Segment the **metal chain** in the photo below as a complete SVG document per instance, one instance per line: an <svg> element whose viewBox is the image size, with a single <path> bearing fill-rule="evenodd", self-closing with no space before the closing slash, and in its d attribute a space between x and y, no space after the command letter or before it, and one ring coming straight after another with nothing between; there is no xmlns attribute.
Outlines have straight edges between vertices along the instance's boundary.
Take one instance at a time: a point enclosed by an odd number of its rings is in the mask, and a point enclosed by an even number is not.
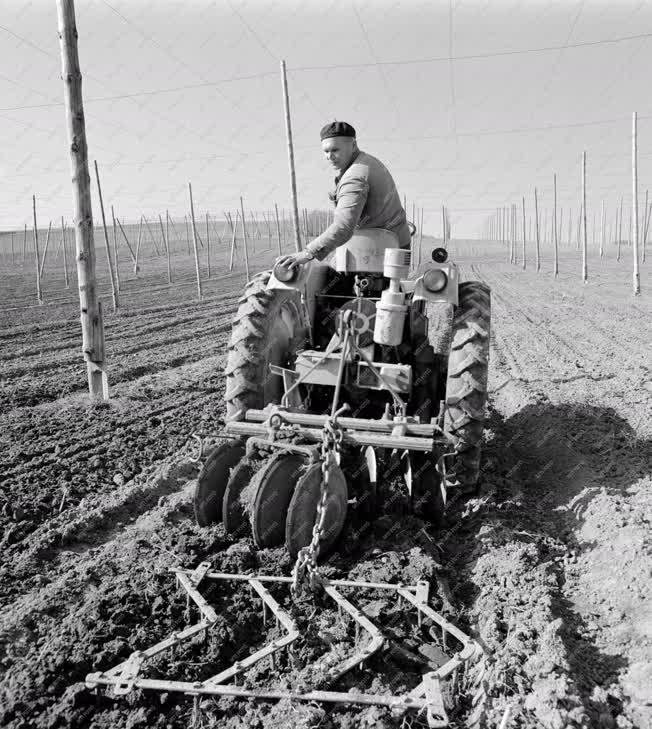
<svg viewBox="0 0 652 729"><path fill-rule="evenodd" d="M337 420L339 413L347 409L346 406L336 412L334 416L327 418L322 434L321 455L321 475L320 497L317 505L315 521L310 544L300 550L293 570L293 578L292 589L296 594L300 591L302 583L308 578L309 587L313 590L319 586L320 582L317 565L322 538L324 534L324 527L326 516L326 507L329 495L328 490L330 469L331 465L338 463L337 455L340 451L343 435Z"/></svg>

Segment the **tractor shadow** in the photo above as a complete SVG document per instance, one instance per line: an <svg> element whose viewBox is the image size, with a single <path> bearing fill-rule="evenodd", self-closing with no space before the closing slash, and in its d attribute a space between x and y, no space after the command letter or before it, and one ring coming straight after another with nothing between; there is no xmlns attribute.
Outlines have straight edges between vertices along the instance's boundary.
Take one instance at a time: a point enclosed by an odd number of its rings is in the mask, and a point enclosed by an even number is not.
<svg viewBox="0 0 652 729"><path fill-rule="evenodd" d="M456 601L468 607L474 604L481 590L471 577L478 558L505 544L536 544L540 563L545 562L556 583L550 608L554 619L561 619L560 635L565 648L571 676L587 711L595 717L606 711L617 715L621 707L608 706L594 698L595 687L608 687L628 663L623 657L606 654L598 647L584 619L564 595L565 576L564 555L583 555L598 544L579 537L585 512L599 494L624 495L631 486L649 474L652 461L652 441L639 437L633 427L612 409L585 405L553 405L547 401L525 407L507 420L492 409L487 424L480 493L473 499L460 498L449 501L447 529L440 533L440 543L443 547Z"/></svg>

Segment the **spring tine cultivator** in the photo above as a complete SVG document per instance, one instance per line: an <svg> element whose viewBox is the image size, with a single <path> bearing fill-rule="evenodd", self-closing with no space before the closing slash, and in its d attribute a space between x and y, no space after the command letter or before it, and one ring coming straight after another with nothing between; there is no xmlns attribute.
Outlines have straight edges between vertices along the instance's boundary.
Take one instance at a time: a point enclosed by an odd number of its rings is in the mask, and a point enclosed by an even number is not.
<svg viewBox="0 0 652 729"><path fill-rule="evenodd" d="M289 591L292 585L292 577L219 573L211 571L208 563L202 563L196 570L172 569L180 586L199 610L200 620L149 648L134 652L127 660L104 672L92 673L85 678L88 689L109 688L116 697L138 689L165 692L179 692L195 699L195 719L199 717L199 698L203 696L253 698L271 701L285 699L306 702L319 702L349 705L374 705L387 707L396 713L419 712L425 714L429 727L436 728L449 726L442 694L443 685L449 683L453 692L462 671L481 654L480 646L428 605L428 583L421 582L413 586L320 578L323 591L337 606L340 620L353 620L355 638L351 654L328 670L327 682L333 684L346 674L352 672L386 647L382 632L367 615L344 596L343 591L375 591L395 596L416 614L416 622L430 621L441 635L440 645L452 653L447 662L436 670L425 673L420 683L410 692L400 695L372 694L353 690L345 691L317 689L302 692L272 687L251 687L237 684L238 679L250 669L268 658L275 669L278 655L287 650L292 657L294 644L302 635L293 619L269 591L265 585L287 585ZM147 677L148 662L182 643L206 634L218 619L217 614L200 593L199 588L209 581L246 583L260 599L263 618L266 625L269 610L286 633L283 637L274 639L242 660L237 661L214 676L194 682Z"/></svg>

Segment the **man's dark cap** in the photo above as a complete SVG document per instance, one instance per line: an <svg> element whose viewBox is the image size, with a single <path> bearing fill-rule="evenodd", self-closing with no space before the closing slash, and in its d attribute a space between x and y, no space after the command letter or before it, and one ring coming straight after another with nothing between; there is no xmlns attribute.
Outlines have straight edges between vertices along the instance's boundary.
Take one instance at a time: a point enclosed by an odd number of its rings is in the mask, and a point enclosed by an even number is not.
<svg viewBox="0 0 652 729"><path fill-rule="evenodd" d="M335 137L356 137L356 132L353 126L345 122L335 121L323 127L320 132L320 137L322 141L325 139Z"/></svg>

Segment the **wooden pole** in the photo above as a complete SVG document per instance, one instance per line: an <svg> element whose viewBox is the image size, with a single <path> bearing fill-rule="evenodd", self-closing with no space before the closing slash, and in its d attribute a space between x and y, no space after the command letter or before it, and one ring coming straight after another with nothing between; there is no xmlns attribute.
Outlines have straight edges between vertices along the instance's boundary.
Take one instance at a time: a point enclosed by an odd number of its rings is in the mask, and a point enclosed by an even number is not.
<svg viewBox="0 0 652 729"><path fill-rule="evenodd" d="M142 218L144 221L155 249L157 255L160 256L160 252L152 230L146 216L143 215Z"/></svg>
<svg viewBox="0 0 652 729"><path fill-rule="evenodd" d="M210 249L210 245L209 222L209 214L210 213L206 212L206 232L207 240L206 244L207 254L207 276L209 280L211 277L211 270Z"/></svg>
<svg viewBox="0 0 652 729"><path fill-rule="evenodd" d="M248 256L247 235L246 227L244 224L245 218L244 211L243 198L240 196L241 219L243 222L243 245L246 277L247 283L250 279L249 264Z"/></svg>
<svg viewBox="0 0 652 729"><path fill-rule="evenodd" d="M645 223L643 240L642 251L642 261L645 262L646 260L646 244L649 226L650 222L650 218L652 215L652 202L647 212L647 215Z"/></svg>
<svg viewBox="0 0 652 729"><path fill-rule="evenodd" d="M281 228L279 218L278 207L275 202L275 213L277 233L278 245L278 253L281 257L282 253Z"/></svg>
<svg viewBox="0 0 652 729"><path fill-rule="evenodd" d="M118 296L111 257L110 247L106 223L104 207L98 168L97 162L95 159L94 164L98 193L100 204L106 252L111 284L112 293L113 311L117 311L119 306L119 300Z"/></svg>
<svg viewBox="0 0 652 729"><path fill-rule="evenodd" d="M127 237L121 222L120 222L119 218L115 217L116 221L124 239L134 263L136 262L136 257Z"/></svg>
<svg viewBox="0 0 652 729"><path fill-rule="evenodd" d="M639 259L638 249L639 245L638 195L638 175L637 152L637 112L633 112L632 119L632 192L633 196L632 207L633 233L633 295L640 295L641 291L640 286Z"/></svg>
<svg viewBox="0 0 652 729"><path fill-rule="evenodd" d="M601 202L601 233L599 255L601 259L604 255L605 235L606 214L604 198Z"/></svg>
<svg viewBox="0 0 652 729"><path fill-rule="evenodd" d="M523 270L526 270L526 221L525 202L525 198L523 195L522 200L522 229L523 234L522 249L522 266Z"/></svg>
<svg viewBox="0 0 652 729"><path fill-rule="evenodd" d="M418 265L421 265L422 259L422 253L423 233L423 229L424 209L421 207L420 226L419 238L418 261Z"/></svg>
<svg viewBox="0 0 652 729"><path fill-rule="evenodd" d="M186 231L187 251L189 255L191 253L190 240L190 233L188 219L187 215L184 216L184 218Z"/></svg>
<svg viewBox="0 0 652 729"><path fill-rule="evenodd" d="M87 363L89 391L91 398L108 399L108 383L104 360L104 334L101 303L97 297L95 269L95 256L91 199L81 80L77 44L78 35L75 21L74 0L57 0L57 10L62 62L66 116L73 187L74 214L77 261L84 357Z"/></svg>
<svg viewBox="0 0 652 729"><path fill-rule="evenodd" d="M538 273L540 270L540 237L539 222L538 199L537 189L536 186L534 191L535 205L535 227L536 245L535 249L536 265L536 269Z"/></svg>
<svg viewBox="0 0 652 729"><path fill-rule="evenodd" d="M555 172L553 179L554 181L554 218L553 216L554 224L554 255L553 272L555 277L557 277L559 272L558 261L558 235L556 222L557 220L557 177Z"/></svg>
<svg viewBox="0 0 652 729"><path fill-rule="evenodd" d="M142 241L143 216L141 215L139 223L138 237L137 242L135 257L134 266L134 273L138 273L139 269L138 263Z"/></svg>
<svg viewBox="0 0 652 729"><path fill-rule="evenodd" d="M202 293L199 261L197 240L194 207L191 183L188 183L190 202L190 208L192 224L194 254L195 262L197 283L198 299L202 301Z"/></svg>
<svg viewBox="0 0 652 729"><path fill-rule="evenodd" d="M43 278L44 266L47 254L51 232L52 224L51 220L49 223L43 255L41 262L40 267L39 275L41 279Z"/></svg>
<svg viewBox="0 0 652 729"><path fill-rule="evenodd" d="M229 215L229 222L231 226L232 230L232 238L230 256L229 271L233 271L235 255L237 244L237 229L239 217L239 212L236 212L236 216L235 225L232 221Z"/></svg>
<svg viewBox="0 0 652 729"><path fill-rule="evenodd" d="M113 206L111 206L112 221L113 231L113 250L114 256L115 268L117 291L120 292L121 286L119 268L118 248L116 220Z"/></svg>
<svg viewBox="0 0 652 729"><path fill-rule="evenodd" d="M172 283L170 258L169 241L167 221L166 219L166 226L164 229L162 218L160 214L158 216L163 240L165 246L167 266L167 273L168 283Z"/></svg>
<svg viewBox="0 0 652 729"><path fill-rule="evenodd" d="M65 288L69 288L69 282L67 262L66 240L65 227L63 216L61 218L62 237L63 259Z"/></svg>
<svg viewBox="0 0 652 729"><path fill-rule="evenodd" d="M621 197L620 211L619 220L619 224L617 232L618 237L617 244L617 261L620 261L621 244L622 234L622 225L623 203L623 198Z"/></svg>
<svg viewBox="0 0 652 729"><path fill-rule="evenodd" d="M24 231L23 250L23 258L22 262L23 268L25 265L26 258L27 238L27 226L25 223L24 227Z"/></svg>
<svg viewBox="0 0 652 729"><path fill-rule="evenodd" d="M41 290L40 267L38 241L38 234L36 212L36 204L35 195L33 195L33 226L34 246L36 269L36 291L39 304L43 303Z"/></svg>
<svg viewBox="0 0 652 729"><path fill-rule="evenodd" d="M582 250L582 279L585 284L588 280L587 257L588 253L587 224L586 191L586 151L584 151L582 157L582 223L583 227Z"/></svg>
<svg viewBox="0 0 652 729"><path fill-rule="evenodd" d="M294 228L295 250L298 252L302 250L299 226L299 218L295 168L289 99L286 66L285 60L281 60L281 69L285 116L286 131L291 189L292 211L292 216Z"/></svg>

